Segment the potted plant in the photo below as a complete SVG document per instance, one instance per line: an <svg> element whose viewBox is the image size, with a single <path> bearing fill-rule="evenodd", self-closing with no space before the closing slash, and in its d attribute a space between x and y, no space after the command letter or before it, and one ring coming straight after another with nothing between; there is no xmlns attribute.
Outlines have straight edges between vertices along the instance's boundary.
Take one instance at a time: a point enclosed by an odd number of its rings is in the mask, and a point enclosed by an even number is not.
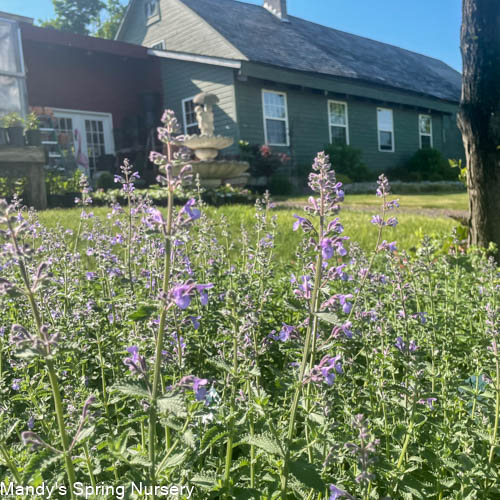
<svg viewBox="0 0 500 500"><path fill-rule="evenodd" d="M26 135L28 145L35 146L41 146L41 139L40 122L38 116L32 111L27 117L25 121Z"/></svg>
<svg viewBox="0 0 500 500"><path fill-rule="evenodd" d="M9 140L9 144L13 146L24 146L24 134L23 119L19 114L15 112L7 113L3 118L3 126L7 129L7 133Z"/></svg>

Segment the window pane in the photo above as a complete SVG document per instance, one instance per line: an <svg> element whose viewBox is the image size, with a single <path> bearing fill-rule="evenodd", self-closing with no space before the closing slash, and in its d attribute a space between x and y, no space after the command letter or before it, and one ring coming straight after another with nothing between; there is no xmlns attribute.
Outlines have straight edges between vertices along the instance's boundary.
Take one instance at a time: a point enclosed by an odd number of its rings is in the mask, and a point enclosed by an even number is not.
<svg viewBox="0 0 500 500"><path fill-rule="evenodd" d="M200 131L197 125L191 125L186 127L186 133L189 135L196 135L200 134Z"/></svg>
<svg viewBox="0 0 500 500"><path fill-rule="evenodd" d="M265 107L264 112L266 117L271 118L279 118L284 119L286 118L285 101L285 96L281 94L266 92L264 94L264 105Z"/></svg>
<svg viewBox="0 0 500 500"><path fill-rule="evenodd" d="M392 132L385 131L381 131L379 132L380 144L380 149L383 150L392 150Z"/></svg>
<svg viewBox="0 0 500 500"><path fill-rule="evenodd" d="M384 109L378 109L378 126L379 130L392 130L393 128L393 119L392 110Z"/></svg>
<svg viewBox="0 0 500 500"><path fill-rule="evenodd" d="M17 25L11 22L0 20L0 70L14 73L21 72L20 55L17 36Z"/></svg>
<svg viewBox="0 0 500 500"><path fill-rule="evenodd" d="M196 134L200 133L197 123L197 119L195 111L195 106L193 100L184 101L184 110L185 128L188 135Z"/></svg>
<svg viewBox="0 0 500 500"><path fill-rule="evenodd" d="M347 122L346 117L346 105L341 103L330 102L330 108L329 106L330 114L330 125L346 125Z"/></svg>
<svg viewBox="0 0 500 500"><path fill-rule="evenodd" d="M431 117L428 115L420 115L419 118L419 125L420 133L423 134L431 134Z"/></svg>
<svg viewBox="0 0 500 500"><path fill-rule="evenodd" d="M22 104L20 86L20 79L7 76L0 76L0 115L2 115L13 111L19 113L22 111Z"/></svg>
<svg viewBox="0 0 500 500"><path fill-rule="evenodd" d="M431 148L431 137L428 135L422 135L421 138L421 146L423 149L426 148Z"/></svg>
<svg viewBox="0 0 500 500"><path fill-rule="evenodd" d="M278 120L270 120L266 120L267 134L267 139L269 144L275 144L286 145L287 141L286 132L286 125L284 121Z"/></svg>
<svg viewBox="0 0 500 500"><path fill-rule="evenodd" d="M346 128L344 127L338 127L332 126L331 129L331 140L332 144L339 145L346 145L347 143L347 139Z"/></svg>

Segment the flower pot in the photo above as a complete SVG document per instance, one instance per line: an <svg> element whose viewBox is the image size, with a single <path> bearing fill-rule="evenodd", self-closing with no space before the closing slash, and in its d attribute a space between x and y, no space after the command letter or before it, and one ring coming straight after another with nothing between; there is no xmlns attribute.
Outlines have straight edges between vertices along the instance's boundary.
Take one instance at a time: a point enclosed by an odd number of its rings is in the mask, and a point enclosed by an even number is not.
<svg viewBox="0 0 500 500"><path fill-rule="evenodd" d="M22 125L21 127L11 127L7 128L7 131L9 140L9 144L12 146L17 146L21 147L25 145L24 132Z"/></svg>
<svg viewBox="0 0 500 500"><path fill-rule="evenodd" d="M7 143L7 130L4 128L0 128L0 145L6 145Z"/></svg>
<svg viewBox="0 0 500 500"><path fill-rule="evenodd" d="M40 146L41 144L41 131L38 129L32 129L26 131L26 136L28 144L28 145L33 146Z"/></svg>

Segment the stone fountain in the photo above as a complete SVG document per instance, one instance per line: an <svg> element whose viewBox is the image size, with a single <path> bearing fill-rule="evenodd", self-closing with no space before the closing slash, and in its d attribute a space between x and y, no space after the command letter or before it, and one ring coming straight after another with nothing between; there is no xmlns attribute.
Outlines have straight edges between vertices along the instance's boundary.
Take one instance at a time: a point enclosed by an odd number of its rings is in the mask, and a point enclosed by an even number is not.
<svg viewBox="0 0 500 500"><path fill-rule="evenodd" d="M234 141L233 138L214 134L214 121L213 106L219 102L218 96L208 93L199 93L193 100L199 129L201 133L197 135L189 135L184 138L183 145L194 151L197 160L189 162L192 166L194 175L199 174L200 182L203 187L211 188L227 184L235 186L243 186L247 184L249 174L245 172L250 168L248 162L229 160L216 160L219 151L232 145Z"/></svg>

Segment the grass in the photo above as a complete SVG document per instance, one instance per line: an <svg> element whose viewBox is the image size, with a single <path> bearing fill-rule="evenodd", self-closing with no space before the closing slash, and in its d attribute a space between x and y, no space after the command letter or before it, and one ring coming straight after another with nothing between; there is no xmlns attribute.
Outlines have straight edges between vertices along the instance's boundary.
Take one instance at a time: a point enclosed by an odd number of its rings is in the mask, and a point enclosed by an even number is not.
<svg viewBox="0 0 500 500"><path fill-rule="evenodd" d="M468 210L468 197L467 193L441 193L437 194L410 194L394 195L394 197L399 199L402 208L413 209L420 209L418 208L431 209L462 210ZM366 206L376 206L380 205L380 200L375 196L371 194L347 194L344 203L347 207ZM287 202L305 202L308 197L297 197L295 198L289 198Z"/></svg>
<svg viewBox="0 0 500 500"><path fill-rule="evenodd" d="M430 217L401 213L396 215L400 223L395 229L388 228L384 236L388 241L397 241L399 250L410 250L418 245L425 234L437 237L444 237L450 235L452 228L458 224L453 219L442 217ZM301 231L296 232L292 231L295 213L302 215L301 209L293 208L279 208L273 212L277 216L278 228L277 241L278 257L284 262L294 260L295 250L302 237ZM340 218L345 228L345 235L349 236L367 250L371 250L375 246L377 235L377 228L369 223L372 213L351 210L340 213ZM255 224L254 207L245 205L228 205L217 208L207 207L206 212L209 217L217 218L223 216L227 218L230 233L238 248L242 225L251 233ZM76 232L79 222L79 209L55 209L43 211L39 214L41 222L48 227L54 227L59 224ZM92 210L97 218L105 219L109 209L105 207L96 207Z"/></svg>

